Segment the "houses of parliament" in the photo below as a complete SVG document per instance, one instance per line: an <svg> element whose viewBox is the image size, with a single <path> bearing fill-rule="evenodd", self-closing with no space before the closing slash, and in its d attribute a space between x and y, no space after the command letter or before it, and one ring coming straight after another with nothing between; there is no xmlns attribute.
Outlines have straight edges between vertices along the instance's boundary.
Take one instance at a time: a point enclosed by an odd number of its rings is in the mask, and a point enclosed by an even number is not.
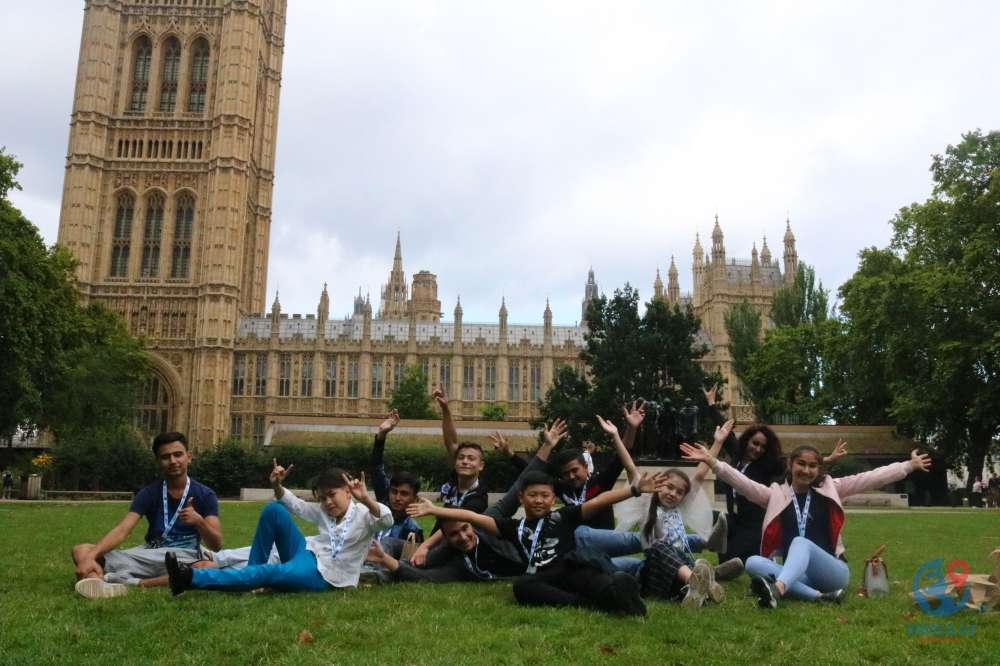
<svg viewBox="0 0 1000 666"><path fill-rule="evenodd" d="M200 448L234 435L260 444L270 423L296 417L347 417L383 414L406 365L420 365L431 387L443 386L457 415L474 420L484 405L504 403L509 419L525 420L533 416L559 365L579 367L586 326L554 326L548 305L538 325L511 325L503 301L494 322L467 322L457 301L450 321L443 321L435 274L421 270L406 281L400 237L377 310L360 294L346 315L335 317L324 285L314 314L283 313L277 294L266 313L265 293L287 0L86 0L57 242L71 250L78 262L76 277L82 301L101 301L123 318L132 333L145 339L155 370L142 396L137 422L148 431L181 430ZM746 259L728 258L717 217L707 251L696 236L692 254L693 290L681 295L676 264L671 257L665 288L657 269L653 297L692 307L701 320L709 351L701 362L736 386L723 319L730 305L747 300L767 316L776 290L794 276L798 262L794 237L786 221L782 258L773 257L766 241ZM600 293L592 270L584 284L583 307Z"/></svg>

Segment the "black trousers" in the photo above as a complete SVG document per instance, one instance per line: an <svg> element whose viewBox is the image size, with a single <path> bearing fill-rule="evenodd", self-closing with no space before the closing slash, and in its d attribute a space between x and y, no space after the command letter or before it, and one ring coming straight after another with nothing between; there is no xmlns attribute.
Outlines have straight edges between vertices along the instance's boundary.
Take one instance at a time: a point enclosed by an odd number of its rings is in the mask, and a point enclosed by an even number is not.
<svg viewBox="0 0 1000 666"><path fill-rule="evenodd" d="M567 606L587 607L602 610L608 609L608 603L612 595L606 593L613 580L610 574L585 564L564 561L549 566L534 574L519 577L513 580L513 593L518 603L523 605L550 606L558 607Z"/></svg>

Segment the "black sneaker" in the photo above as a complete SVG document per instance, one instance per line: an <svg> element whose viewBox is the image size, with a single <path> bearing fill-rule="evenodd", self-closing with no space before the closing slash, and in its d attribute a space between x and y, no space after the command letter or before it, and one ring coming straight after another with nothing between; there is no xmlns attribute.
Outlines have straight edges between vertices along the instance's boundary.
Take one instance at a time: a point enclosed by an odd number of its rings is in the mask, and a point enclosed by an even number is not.
<svg viewBox="0 0 1000 666"><path fill-rule="evenodd" d="M618 571L613 574L610 588L612 599L610 599L614 613L628 616L645 617L648 611L640 595L640 586L638 580L626 572Z"/></svg>
<svg viewBox="0 0 1000 666"><path fill-rule="evenodd" d="M778 605L779 595L775 582L768 577L758 576L754 576L751 580L751 591L757 599L759 608L772 609L777 608Z"/></svg>
<svg viewBox="0 0 1000 666"><path fill-rule="evenodd" d="M186 590L192 587L193 570L188 565L179 563L176 556L173 552L166 552L164 560L168 574L169 584L173 596L177 596L181 594Z"/></svg>
<svg viewBox="0 0 1000 666"><path fill-rule="evenodd" d="M846 594L844 588L830 592L821 593L818 598L821 602L827 602L837 604L841 604L845 601Z"/></svg>

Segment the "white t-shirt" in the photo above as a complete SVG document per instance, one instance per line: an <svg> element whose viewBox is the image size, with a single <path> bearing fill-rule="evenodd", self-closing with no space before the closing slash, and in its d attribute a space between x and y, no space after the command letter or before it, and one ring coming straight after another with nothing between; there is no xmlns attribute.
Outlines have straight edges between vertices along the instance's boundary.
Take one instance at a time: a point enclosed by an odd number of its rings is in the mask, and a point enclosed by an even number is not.
<svg viewBox="0 0 1000 666"><path fill-rule="evenodd" d="M343 544L334 561L332 557L330 526L336 527L334 520L330 518L318 503L305 502L286 490L279 501L292 513L317 525L320 533L318 538L308 538L306 548L316 556L318 571L327 583L334 587L353 587L358 584L361 568L372 539L379 531L393 526L393 519L389 508L379 503L380 516L376 519L364 505L353 501L344 519L350 518Z"/></svg>

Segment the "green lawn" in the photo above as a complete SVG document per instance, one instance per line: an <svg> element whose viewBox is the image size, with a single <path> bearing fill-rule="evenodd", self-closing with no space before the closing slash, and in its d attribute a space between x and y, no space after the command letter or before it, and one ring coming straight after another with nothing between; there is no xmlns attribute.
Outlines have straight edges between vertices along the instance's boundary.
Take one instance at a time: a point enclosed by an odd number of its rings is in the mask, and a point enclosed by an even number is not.
<svg viewBox="0 0 1000 666"><path fill-rule="evenodd" d="M522 609L514 605L508 584L428 586L403 585L318 594L234 594L190 592L175 600L166 589L132 591L127 597L94 601L75 596L69 550L73 543L97 538L123 514L125 503L96 504L0 504L3 574L0 579L0 663L7 664L348 664L650 664L831 663L995 664L1000 653L1000 613L982 614L967 612L940 620L922 614L907 598L913 573L921 562L935 558L966 558L976 573L991 570L986 554L1000 544L1000 512L972 511L849 515L845 535L853 576L852 595L843 607L788 602L772 613L758 610L746 594L746 577L727 584L727 602L689 613L672 604L652 602L647 620L621 619L585 611ZM894 594L873 601L854 596L864 557L882 541L890 544L886 555ZM260 504L228 502L222 506L227 546L248 544ZM929 642L907 635L908 624L976 625L974 636L948 642ZM310 631L313 641L299 642L302 630ZM145 528L132 534L137 542Z"/></svg>

